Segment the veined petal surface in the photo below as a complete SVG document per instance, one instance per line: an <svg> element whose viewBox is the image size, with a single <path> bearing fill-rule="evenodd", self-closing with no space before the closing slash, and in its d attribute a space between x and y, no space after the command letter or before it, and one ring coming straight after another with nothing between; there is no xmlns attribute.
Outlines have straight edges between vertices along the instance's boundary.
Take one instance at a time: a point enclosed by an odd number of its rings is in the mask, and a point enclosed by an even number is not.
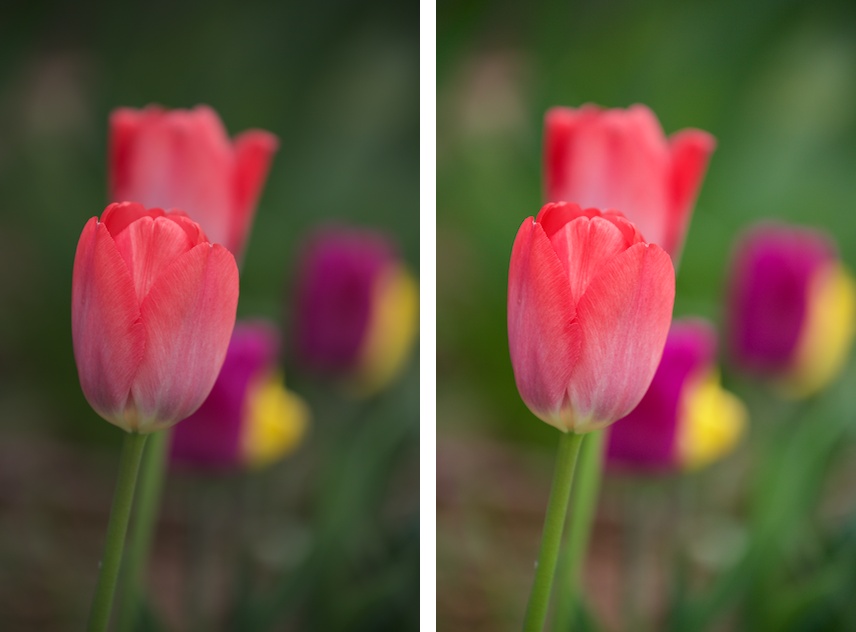
<svg viewBox="0 0 856 632"><path fill-rule="evenodd" d="M530 217L521 225L513 246L509 274L508 315L509 348L517 386L521 396L531 410L543 420L564 430L557 418L565 401L567 385L580 353L578 329L571 289L567 274L543 228Z"/></svg>
<svg viewBox="0 0 856 632"><path fill-rule="evenodd" d="M580 330L581 348L579 360L574 365L568 392L571 407L577 414L572 430L585 432L602 427L628 414L641 400L652 380L660 360L671 320L674 297L674 269L668 255L656 245L636 244L607 263L589 286L577 305L577 318Z"/></svg>
<svg viewBox="0 0 856 632"><path fill-rule="evenodd" d="M169 425L192 414L208 396L223 363L234 325L238 296L238 272L234 257L222 246L203 243L176 259L156 280L141 306L141 315L146 328L146 352L134 383L133 396L141 423L140 431L149 432Z"/></svg>

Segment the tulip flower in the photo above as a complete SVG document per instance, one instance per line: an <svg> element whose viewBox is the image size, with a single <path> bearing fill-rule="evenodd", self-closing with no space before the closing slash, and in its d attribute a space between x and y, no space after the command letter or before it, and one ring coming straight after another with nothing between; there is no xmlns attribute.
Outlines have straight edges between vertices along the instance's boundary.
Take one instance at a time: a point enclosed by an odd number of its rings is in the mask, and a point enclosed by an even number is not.
<svg viewBox="0 0 856 632"><path fill-rule="evenodd" d="M768 223L753 227L739 241L732 262L728 304L729 346L733 360L746 370L769 379L779 387L785 396L800 398L816 393L829 383L842 369L852 345L856 320L856 282L839 260L832 238L820 232L800 227Z"/></svg>
<svg viewBox="0 0 856 632"><path fill-rule="evenodd" d="M652 380L664 346L670 323L675 291L674 269L668 255L659 246L646 243L635 226L618 213L593 209L583 210L573 203L554 203L545 205L536 218L525 219L517 234L512 251L509 275L508 308L509 347L516 383L522 398L534 415L564 432L584 433L604 427L627 414L638 404Z"/></svg>
<svg viewBox="0 0 856 632"><path fill-rule="evenodd" d="M675 321L669 333L661 361L650 387L638 406L629 414L610 427L607 448L607 463L612 469L642 472L665 472L700 468L716 460L734 448L746 425L747 412L741 401L721 388L715 364L716 335L712 326L702 321Z"/></svg>
<svg viewBox="0 0 856 632"><path fill-rule="evenodd" d="M618 109L603 110L590 104L577 109L555 106L545 116L545 192L547 201L569 201L587 207L619 209L637 227L647 242L661 246L677 261L681 252L692 211L716 141L709 133L695 129L682 130L667 139L655 115L644 105L635 105L626 110Z"/></svg>
<svg viewBox="0 0 856 632"><path fill-rule="evenodd" d="M198 410L175 427L172 434L171 459L175 465L206 470L219 470L243 467L257 468L272 463L294 449L303 435L308 418L308 408L298 397L284 388L277 367L279 339L273 327L264 323L249 322L236 324L223 367L209 396Z"/></svg>
<svg viewBox="0 0 856 632"><path fill-rule="evenodd" d="M237 267L233 256L225 247L210 244L200 227L179 211L147 210L141 204L127 203L109 205L100 218L92 217L82 231L75 256L72 287L72 328L74 352L83 393L94 410L103 418L129 432L146 434L169 426L193 413L208 395L222 366L235 320L239 288Z"/></svg>
<svg viewBox="0 0 856 632"><path fill-rule="evenodd" d="M202 227L211 242L225 245L240 261L248 237L257 202L279 143L273 134L260 130L246 131L230 141L217 114L210 107L198 106L192 110L163 110L155 105L141 110L119 108L112 113L110 123L110 194L112 201L134 200L148 207L180 208Z"/></svg>
<svg viewBox="0 0 856 632"><path fill-rule="evenodd" d="M293 337L297 359L311 370L344 380L353 391L364 394L376 392L391 381L402 369L416 333L418 293L416 283L397 256L393 245L382 235L368 231L346 228L325 228L310 237L300 259L294 304Z"/></svg>

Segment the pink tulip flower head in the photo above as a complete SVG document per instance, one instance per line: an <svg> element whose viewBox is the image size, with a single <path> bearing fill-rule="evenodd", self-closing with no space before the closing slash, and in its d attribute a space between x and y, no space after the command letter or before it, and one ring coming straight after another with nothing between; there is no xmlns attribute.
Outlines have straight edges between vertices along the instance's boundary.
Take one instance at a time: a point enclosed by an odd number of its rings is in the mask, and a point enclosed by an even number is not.
<svg viewBox="0 0 856 632"><path fill-rule="evenodd" d="M277 365L279 337L272 325L261 322L239 322L235 328L222 369L209 396L196 412L176 426L172 433L171 461L179 467L205 471L260 467L275 462L295 449L304 434L309 415L307 407L300 398L285 389Z"/></svg>
<svg viewBox="0 0 856 632"><path fill-rule="evenodd" d="M366 395L381 389L402 369L415 336L417 321L417 288L415 280L400 261L391 242L379 233L342 227L320 229L309 239L300 259L294 303L293 337L297 359L310 370L344 380L354 393Z"/></svg>
<svg viewBox="0 0 856 632"><path fill-rule="evenodd" d="M100 218L92 217L82 231L75 256L72 285L72 329L74 352L83 393L94 410L103 418L129 432L147 433L168 427L193 413L207 397L222 366L235 320L239 289L237 267L233 255L224 247L210 243L199 226L180 211L168 212L129 202L109 205Z"/></svg>
<svg viewBox="0 0 856 632"><path fill-rule="evenodd" d="M635 225L648 243L660 245L677 261L680 255L692 212L715 142L711 135L701 130L685 129L667 139L655 115L644 105L635 105L626 110L618 109L603 110L590 104L577 109L555 106L545 116L545 191L547 201L570 201L585 207L618 209Z"/></svg>
<svg viewBox="0 0 856 632"><path fill-rule="evenodd" d="M834 242L828 235L806 228L769 223L754 226L738 242L731 267L728 305L729 345L733 360L746 370L772 380L784 395L798 398L813 394L828 384L842 369L852 345L856 320L856 284L837 256Z"/></svg>
<svg viewBox="0 0 856 632"><path fill-rule="evenodd" d="M700 468L722 457L734 448L746 425L747 411L738 399L721 388L715 364L716 336L713 327L704 321L677 321L672 324L659 367L647 392L635 409L610 427L607 448L607 464L611 469L646 473L669 472Z"/></svg>
<svg viewBox="0 0 856 632"><path fill-rule="evenodd" d="M668 254L659 246L645 242L636 227L615 211L584 210L572 203L551 203L543 207L537 217L525 219L517 234L511 255L508 297L508 329L511 360L517 386L523 400L537 417L565 432L583 433L602 428L629 413L638 404L651 382L661 356L671 320L675 288L674 269Z"/></svg>
<svg viewBox="0 0 856 632"><path fill-rule="evenodd" d="M191 110L163 110L155 105L141 110L119 108L112 113L110 121L110 196L113 201L135 200L149 207L180 208L202 227L212 243L223 244L241 261L259 197L278 143L275 136L263 130L249 130L230 141L217 114L209 107L199 106Z"/></svg>

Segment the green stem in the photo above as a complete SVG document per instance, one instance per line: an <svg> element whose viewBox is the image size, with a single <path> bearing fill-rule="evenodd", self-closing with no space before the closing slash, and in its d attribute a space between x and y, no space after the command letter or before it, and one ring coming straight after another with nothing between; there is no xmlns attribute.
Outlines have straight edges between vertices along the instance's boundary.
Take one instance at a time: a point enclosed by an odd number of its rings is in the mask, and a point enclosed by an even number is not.
<svg viewBox="0 0 856 632"><path fill-rule="evenodd" d="M88 628L89 632L102 632L107 629L109 623L113 597L121 564L124 542L132 506L138 471L147 436L129 432L125 436L120 458L119 471L108 526L104 552L94 598L91 606Z"/></svg>
<svg viewBox="0 0 856 632"><path fill-rule="evenodd" d="M547 613L552 586L564 525L577 457L584 434L565 433L560 436L556 466L545 518L540 551L534 581L527 608L523 632L541 632Z"/></svg>
<svg viewBox="0 0 856 632"><path fill-rule="evenodd" d="M123 568L121 583L122 589L118 614L119 631L134 631L143 592L142 587L158 512L165 474L166 450L171 429L153 433L145 450L141 466L139 489L137 495L134 526L131 532L127 558Z"/></svg>
<svg viewBox="0 0 856 632"><path fill-rule="evenodd" d="M566 632L571 629L575 610L578 600L577 596L582 567L590 535L601 480L605 431L601 430L591 433L580 449L579 468L571 498L570 522L563 551L560 560L557 579L557 593L559 597L553 629L559 632Z"/></svg>

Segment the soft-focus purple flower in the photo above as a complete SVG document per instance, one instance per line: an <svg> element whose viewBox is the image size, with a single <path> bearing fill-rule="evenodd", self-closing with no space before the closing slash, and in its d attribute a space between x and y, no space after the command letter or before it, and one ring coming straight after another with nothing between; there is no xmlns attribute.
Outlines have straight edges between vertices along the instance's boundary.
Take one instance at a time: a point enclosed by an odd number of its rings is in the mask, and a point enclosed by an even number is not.
<svg viewBox="0 0 856 632"><path fill-rule="evenodd" d="M613 469L654 472L663 472L700 467L720 457L734 446L745 424L745 409L735 397L720 388L715 364L716 336L712 326L701 320L674 321L668 336L662 359L650 387L638 406L628 415L615 423L610 429L607 447L607 463Z"/></svg>
<svg viewBox="0 0 856 632"><path fill-rule="evenodd" d="M820 389L839 372L848 354L854 333L853 323L856 312L856 291L851 277L839 262L834 241L823 233L805 228L780 224L765 223L751 228L738 242L731 269L728 311L729 346L732 358L743 368L781 383L789 394L797 396L807 395Z"/></svg>
<svg viewBox="0 0 856 632"><path fill-rule="evenodd" d="M303 402L282 387L277 365L279 337L272 325L260 322L239 322L235 327L223 367L208 398L196 412L177 426L172 435L171 458L174 464L200 469L227 469L249 465L262 465L274 460L291 450L302 436L308 415Z"/></svg>
<svg viewBox="0 0 856 632"><path fill-rule="evenodd" d="M295 295L292 339L298 361L310 370L349 382L359 391L374 391L387 383L402 366L415 334L417 292L415 282L400 262L393 244L379 233L342 227L328 227L317 232L308 239L299 264Z"/></svg>

